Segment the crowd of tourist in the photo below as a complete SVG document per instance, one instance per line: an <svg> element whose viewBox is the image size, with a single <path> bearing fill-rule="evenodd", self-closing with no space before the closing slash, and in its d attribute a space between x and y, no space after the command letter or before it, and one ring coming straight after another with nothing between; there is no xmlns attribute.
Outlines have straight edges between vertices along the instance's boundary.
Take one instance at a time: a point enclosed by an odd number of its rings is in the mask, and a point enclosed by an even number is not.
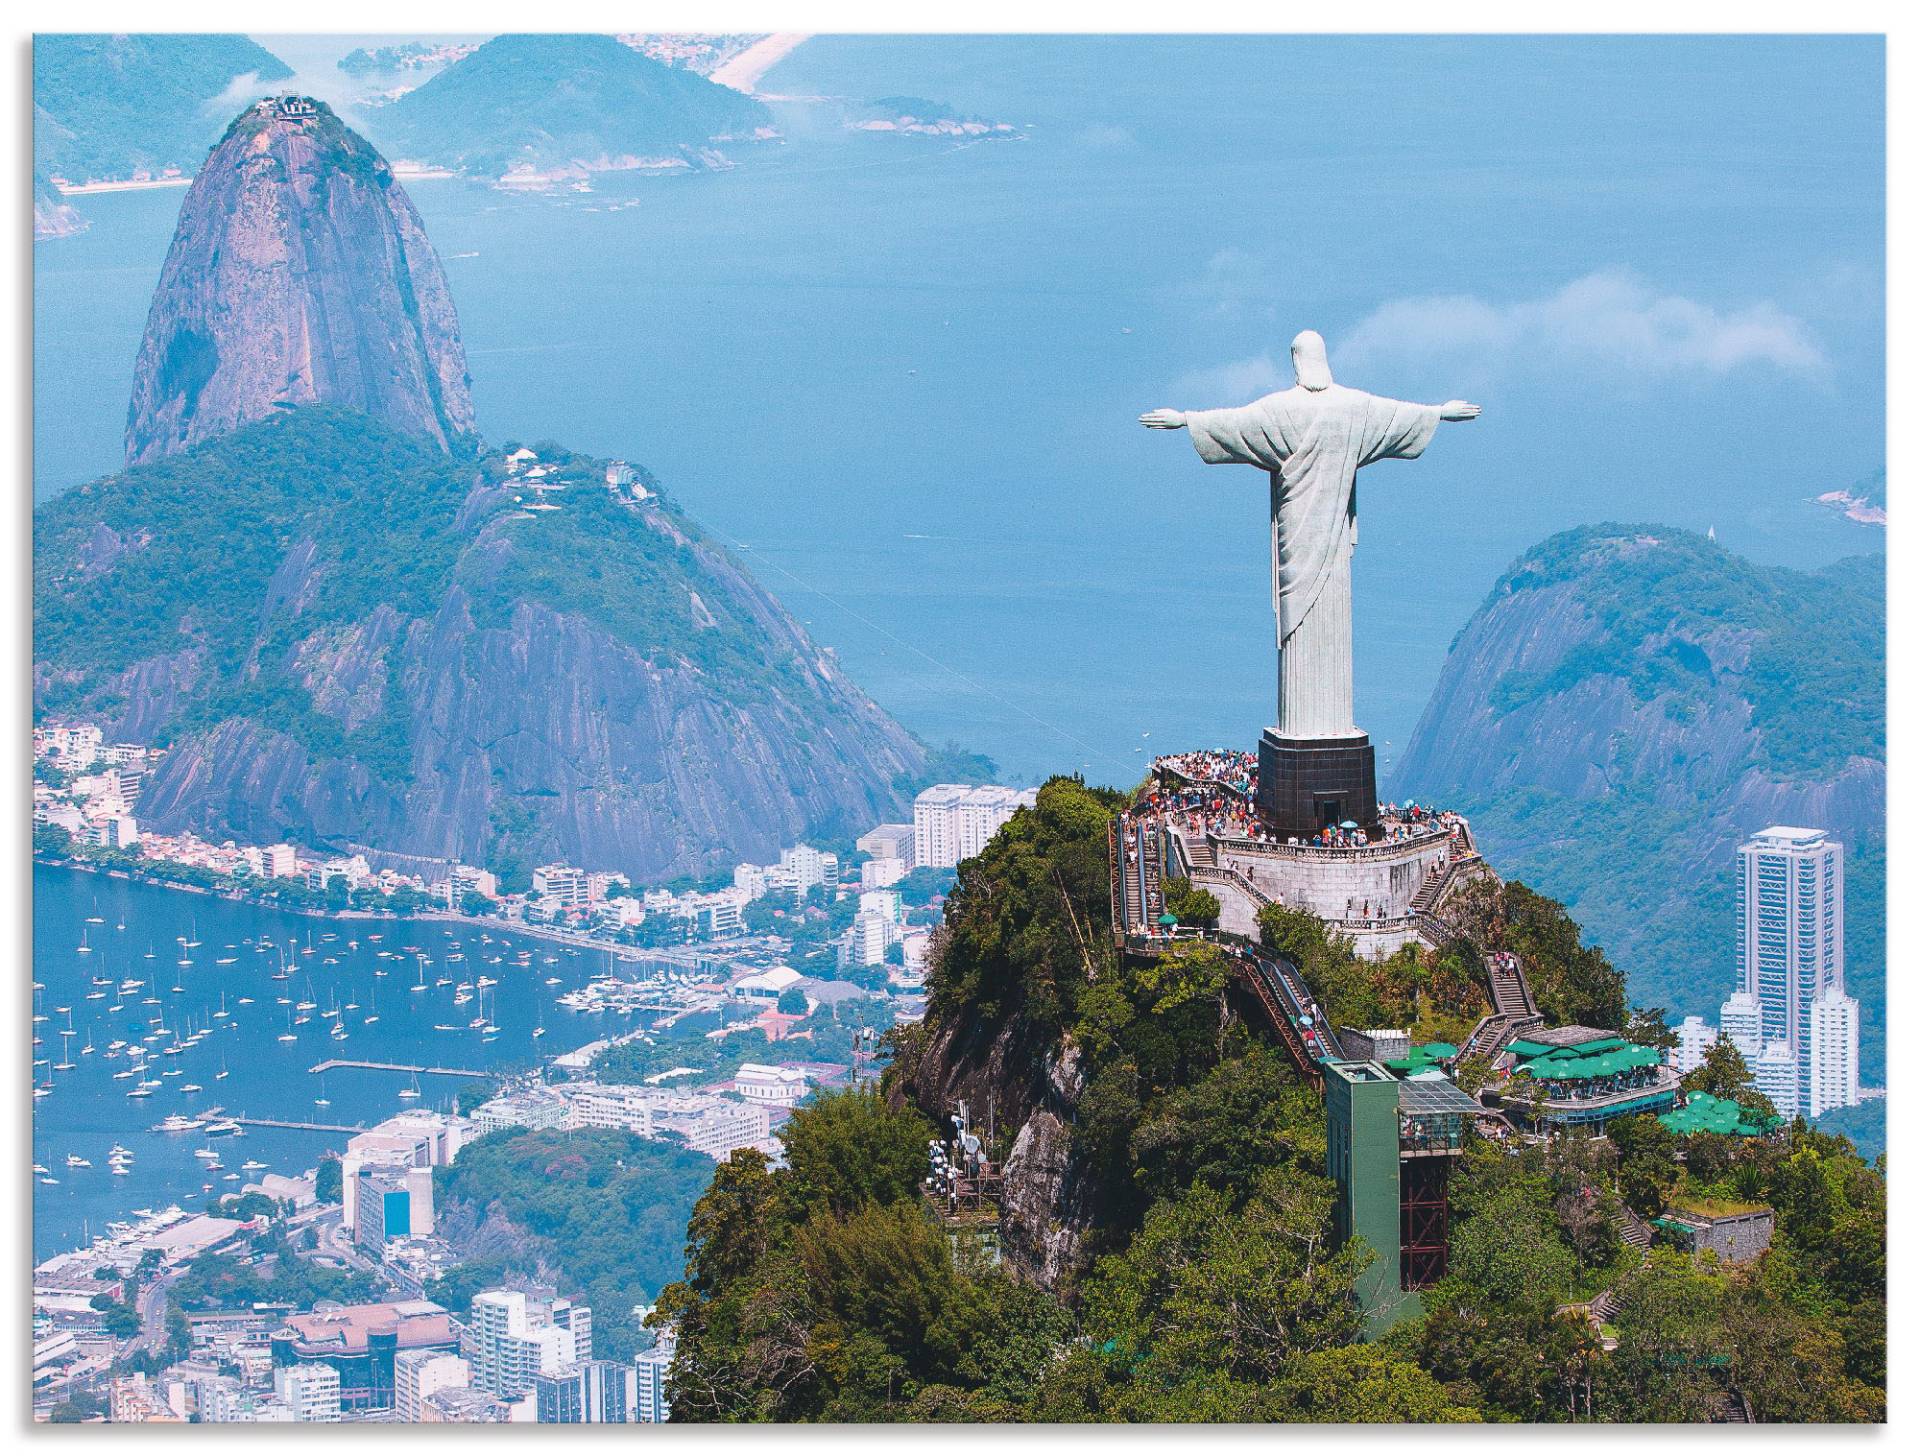
<svg viewBox="0 0 1920 1456"><path fill-rule="evenodd" d="M1190 752L1165 756L1155 761L1156 770L1164 769L1192 783L1212 783L1226 786L1240 796L1250 800L1255 797L1257 758L1252 752L1236 750L1198 750Z"/></svg>

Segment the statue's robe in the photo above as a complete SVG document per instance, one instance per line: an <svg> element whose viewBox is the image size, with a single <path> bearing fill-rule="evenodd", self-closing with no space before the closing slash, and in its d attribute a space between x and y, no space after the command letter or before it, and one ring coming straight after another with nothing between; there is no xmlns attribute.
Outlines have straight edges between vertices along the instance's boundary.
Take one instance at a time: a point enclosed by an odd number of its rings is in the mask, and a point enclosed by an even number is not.
<svg viewBox="0 0 1920 1456"><path fill-rule="evenodd" d="M1357 538L1356 470L1377 460L1418 458L1440 422L1439 407L1398 402L1334 384L1316 391L1297 385L1242 407L1186 412L1186 423L1196 450L1206 462L1253 465L1270 472L1272 584L1279 653L1279 733L1285 738L1335 738L1356 736L1352 702L1351 557Z"/></svg>

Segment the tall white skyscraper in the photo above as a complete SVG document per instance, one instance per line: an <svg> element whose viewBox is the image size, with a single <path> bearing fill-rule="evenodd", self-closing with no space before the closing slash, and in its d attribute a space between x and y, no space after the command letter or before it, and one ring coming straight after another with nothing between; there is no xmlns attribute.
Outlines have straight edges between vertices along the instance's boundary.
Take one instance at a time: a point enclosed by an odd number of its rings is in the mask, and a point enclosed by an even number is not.
<svg viewBox="0 0 1920 1456"><path fill-rule="evenodd" d="M1844 859L1842 846L1818 829L1774 825L1738 847L1736 995L1723 1009L1723 1031L1742 1048L1759 1077L1757 1058L1768 1061L1768 1076L1780 1093L1767 1092L1781 1113L1815 1116L1832 1107L1858 1102L1857 1005L1844 995ZM1750 1030L1744 1022L1749 1011L1741 996L1750 997L1759 1024ZM1742 1023L1737 1034L1726 1018L1731 1009ZM1791 1090L1781 1064L1782 1056L1792 1067ZM1815 1072L1816 1042L1821 1045L1819 1073Z"/></svg>

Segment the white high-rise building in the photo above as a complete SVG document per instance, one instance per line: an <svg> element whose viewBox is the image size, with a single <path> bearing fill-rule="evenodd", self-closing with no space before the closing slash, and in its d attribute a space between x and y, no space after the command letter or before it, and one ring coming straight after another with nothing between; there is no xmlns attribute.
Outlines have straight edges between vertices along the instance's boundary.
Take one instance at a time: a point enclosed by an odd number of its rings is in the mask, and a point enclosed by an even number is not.
<svg viewBox="0 0 1920 1456"><path fill-rule="evenodd" d="M538 1375L556 1373L564 1366L591 1359L591 1311L568 1300L530 1301L524 1292L499 1289L482 1292L472 1299L472 1384L510 1401L525 1395Z"/></svg>
<svg viewBox="0 0 1920 1456"><path fill-rule="evenodd" d="M1800 1067L1789 1046L1783 1041L1767 1042L1757 1056L1748 1056L1747 1061L1753 1074L1755 1086L1782 1116L1792 1118L1802 1106Z"/></svg>
<svg viewBox="0 0 1920 1456"><path fill-rule="evenodd" d="M1813 1003L1804 1090L1807 1116L1817 1118L1828 1110L1853 1106L1859 1103L1859 1006L1856 999L1831 986Z"/></svg>
<svg viewBox="0 0 1920 1456"><path fill-rule="evenodd" d="M1721 1007L1720 1034L1740 1051L1750 1064L1759 1056L1762 1047L1760 1007L1757 998L1745 991L1737 991Z"/></svg>
<svg viewBox="0 0 1920 1456"><path fill-rule="evenodd" d="M1844 996L1844 858L1842 846L1818 829L1774 825L1738 847L1737 990L1753 997L1759 1009L1758 1038L1768 1056L1774 1043L1785 1044L1794 1065L1794 1102L1775 1105L1785 1116L1811 1112L1815 1007L1829 991Z"/></svg>
<svg viewBox="0 0 1920 1456"><path fill-rule="evenodd" d="M1019 808L1034 805L1038 791L990 785L976 787L948 784L932 786L917 796L914 805L914 866L951 868L978 854Z"/></svg>
<svg viewBox="0 0 1920 1456"><path fill-rule="evenodd" d="M635 1357L637 1380L635 1420L647 1423L663 1423L669 1420L670 1412L667 1383L677 1344L677 1329L671 1325L658 1331L655 1346Z"/></svg>
<svg viewBox="0 0 1920 1456"><path fill-rule="evenodd" d="M1685 1076L1703 1064L1708 1050L1718 1037L1719 1031L1699 1016L1687 1016L1675 1030L1677 1045L1669 1052L1669 1061L1677 1075Z"/></svg>
<svg viewBox="0 0 1920 1456"><path fill-rule="evenodd" d="M277 1368L274 1372L275 1394L299 1422L338 1422L341 1417L340 1375L333 1365L323 1362L303 1362Z"/></svg>
<svg viewBox="0 0 1920 1456"><path fill-rule="evenodd" d="M394 1356L394 1411L396 1420L415 1424L426 1418L423 1412L427 1401L441 1390L469 1388L471 1384L471 1367L464 1358L448 1350L437 1348L420 1348L400 1351Z"/></svg>

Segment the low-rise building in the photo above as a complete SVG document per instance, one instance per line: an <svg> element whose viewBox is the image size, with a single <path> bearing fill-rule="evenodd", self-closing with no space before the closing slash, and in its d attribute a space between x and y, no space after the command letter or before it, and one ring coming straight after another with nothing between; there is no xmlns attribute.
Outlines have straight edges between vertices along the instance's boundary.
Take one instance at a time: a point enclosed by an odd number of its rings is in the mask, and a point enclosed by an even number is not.
<svg viewBox="0 0 1920 1456"><path fill-rule="evenodd" d="M393 1403L395 1358L401 1351L421 1349L454 1350L460 1340L449 1313L438 1304L423 1299L329 1308L289 1316L271 1339L275 1370L307 1363L324 1363L336 1371L342 1410L355 1411L390 1409Z"/></svg>

